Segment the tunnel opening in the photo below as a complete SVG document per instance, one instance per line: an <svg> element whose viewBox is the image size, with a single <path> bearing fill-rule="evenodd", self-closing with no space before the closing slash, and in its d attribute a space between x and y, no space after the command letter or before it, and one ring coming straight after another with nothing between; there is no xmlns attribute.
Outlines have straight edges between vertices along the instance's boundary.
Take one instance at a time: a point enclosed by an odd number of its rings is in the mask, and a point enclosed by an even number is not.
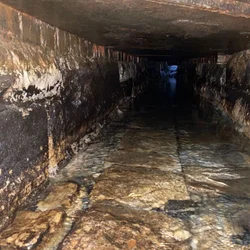
<svg viewBox="0 0 250 250"><path fill-rule="evenodd" d="M73 2L28 0L22 1L0 0L0 130L0 249L158 249L250 249L249 219L250 200L249 191L250 143L249 89L250 55L250 4L246 1L202 1L173 0L159 1L105 1L81 0Z"/></svg>

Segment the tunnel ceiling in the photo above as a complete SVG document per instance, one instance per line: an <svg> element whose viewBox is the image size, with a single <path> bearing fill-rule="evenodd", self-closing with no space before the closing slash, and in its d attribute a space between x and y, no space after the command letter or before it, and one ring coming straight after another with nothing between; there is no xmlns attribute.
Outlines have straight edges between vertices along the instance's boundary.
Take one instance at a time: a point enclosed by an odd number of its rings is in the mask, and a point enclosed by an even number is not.
<svg viewBox="0 0 250 250"><path fill-rule="evenodd" d="M36 17L41 20L101 45L105 45L134 54L149 56L165 55L167 57L182 57L210 55L218 52L223 53L231 53L248 48L250 47L250 5L247 0L236 1L224 0L73 0L1 0L2 2L31 15Z"/></svg>

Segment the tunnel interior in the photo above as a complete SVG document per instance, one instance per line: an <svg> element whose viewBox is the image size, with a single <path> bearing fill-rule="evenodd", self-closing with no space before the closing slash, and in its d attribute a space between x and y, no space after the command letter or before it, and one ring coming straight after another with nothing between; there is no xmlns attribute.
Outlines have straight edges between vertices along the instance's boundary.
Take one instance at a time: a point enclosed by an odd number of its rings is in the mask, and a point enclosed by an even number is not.
<svg viewBox="0 0 250 250"><path fill-rule="evenodd" d="M0 0L0 236L0 249L56 249L60 250L103 249L160 249L164 250L181 249L203 250L208 249L250 249L250 114L250 4L245 0L162 0L79 0L75 1L35 0Z"/></svg>

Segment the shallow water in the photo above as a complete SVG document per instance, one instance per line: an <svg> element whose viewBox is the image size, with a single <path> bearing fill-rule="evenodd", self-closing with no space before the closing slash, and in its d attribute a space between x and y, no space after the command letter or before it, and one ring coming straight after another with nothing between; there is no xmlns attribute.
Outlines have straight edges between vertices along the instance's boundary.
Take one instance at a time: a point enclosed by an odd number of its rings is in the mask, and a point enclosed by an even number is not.
<svg viewBox="0 0 250 250"><path fill-rule="evenodd" d="M208 123L197 121L193 122L192 115L189 119L178 121L178 112L177 115L177 135L179 156L188 191L190 195L190 199L197 203L197 208L195 208L192 214L185 218L189 222L192 239L191 243L192 249L250 249L249 233L250 219L250 188L250 175L249 152L241 149L241 145L235 143L233 139L222 131L219 132L214 126Z"/></svg>
<svg viewBox="0 0 250 250"><path fill-rule="evenodd" d="M227 130L222 129L208 121L201 120L191 98L184 99L181 85L172 86L161 82L158 86L148 90L126 117L118 121L113 121L108 127L104 128L99 138L87 148L79 151L53 181L51 198L45 198L37 204L37 210L46 211L57 206L64 213L65 219L61 221L54 232L40 231L34 236L31 228L23 229L25 233L29 235L30 244L25 242L26 249L46 249L70 249L196 249L200 250L207 249L225 250L230 249L250 249L250 154L247 148L248 142L244 141L244 146ZM6 249L15 249L17 241L20 247L23 235L17 236L14 222L13 228L9 227L7 232L0 234L0 245ZM69 182L75 184L70 186L70 193L64 193L58 186L62 185L69 188ZM34 243L34 238L39 236L42 243ZM42 225L37 228L43 228L46 223L46 217L42 219ZM173 95L173 91L177 91L177 95ZM8 240L2 236L8 235ZM54 202L45 202L52 199Z"/></svg>

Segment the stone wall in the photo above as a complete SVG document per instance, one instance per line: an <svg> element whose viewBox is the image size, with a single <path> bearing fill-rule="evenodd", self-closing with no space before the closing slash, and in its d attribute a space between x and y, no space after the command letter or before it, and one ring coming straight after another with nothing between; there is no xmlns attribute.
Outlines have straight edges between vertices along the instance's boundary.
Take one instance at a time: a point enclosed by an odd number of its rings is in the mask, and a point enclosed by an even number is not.
<svg viewBox="0 0 250 250"><path fill-rule="evenodd" d="M196 65L196 69L195 92L200 99L202 104L209 103L226 118L228 118L233 123L236 130L250 138L250 108L250 94L249 90L250 84L250 52L249 50L243 51L230 56L228 62L220 65L208 63L204 64L199 63Z"/></svg>
<svg viewBox="0 0 250 250"><path fill-rule="evenodd" d="M118 102L122 102L128 96L134 95L142 88L143 80L144 63L138 58L97 45L42 22L8 7L0 3L0 124L1 131L0 138L0 228L5 226L16 209L42 184L48 179L49 174L55 174L59 163L64 160L71 145L89 131L95 123L103 121L117 106Z"/></svg>

